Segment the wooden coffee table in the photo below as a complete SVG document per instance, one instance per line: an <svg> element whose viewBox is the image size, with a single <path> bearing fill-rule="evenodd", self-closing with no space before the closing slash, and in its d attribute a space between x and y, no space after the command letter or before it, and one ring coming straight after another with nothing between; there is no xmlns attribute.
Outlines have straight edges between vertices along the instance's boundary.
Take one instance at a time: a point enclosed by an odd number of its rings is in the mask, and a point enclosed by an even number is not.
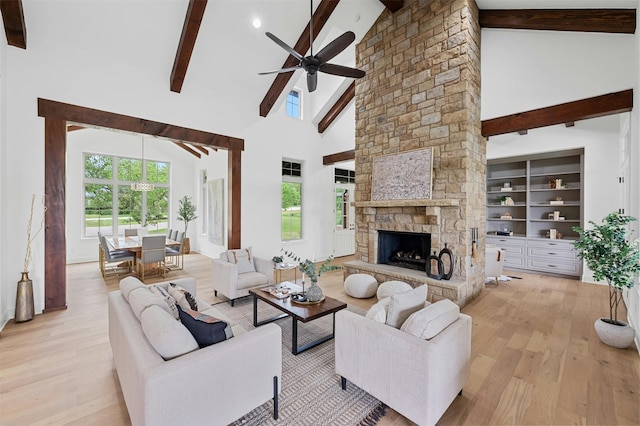
<svg viewBox="0 0 640 426"><path fill-rule="evenodd" d="M248 291L253 297L253 325L256 327L273 322L284 317L291 316L292 320L292 343L291 350L294 356L320 344L334 338L335 330L335 312L346 308L347 304L338 300L325 296L324 300L316 304L300 304L291 301L291 297L281 299L262 289L252 289ZM298 348L298 321L305 323L325 316L333 313L333 322L331 334L322 337L306 344ZM257 307L258 299L270 305L283 312L282 314L276 316L262 321L258 321ZM285 285L291 288L295 289L300 287L292 283L285 282L277 286Z"/></svg>

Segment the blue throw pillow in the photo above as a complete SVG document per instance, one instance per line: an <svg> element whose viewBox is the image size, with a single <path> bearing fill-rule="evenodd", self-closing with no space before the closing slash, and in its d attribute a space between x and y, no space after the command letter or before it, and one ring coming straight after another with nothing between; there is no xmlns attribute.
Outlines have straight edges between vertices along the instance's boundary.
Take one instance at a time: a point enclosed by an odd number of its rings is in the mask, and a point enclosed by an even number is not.
<svg viewBox="0 0 640 426"><path fill-rule="evenodd" d="M211 316L189 309L182 309L180 305L176 305L178 309L180 321L187 328L201 348L226 340L234 336L230 325L226 322Z"/></svg>

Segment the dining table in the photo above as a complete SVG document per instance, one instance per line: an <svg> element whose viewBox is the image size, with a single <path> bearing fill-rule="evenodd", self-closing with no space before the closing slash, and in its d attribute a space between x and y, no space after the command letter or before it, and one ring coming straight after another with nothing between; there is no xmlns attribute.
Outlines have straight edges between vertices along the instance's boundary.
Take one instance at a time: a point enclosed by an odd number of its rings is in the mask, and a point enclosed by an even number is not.
<svg viewBox="0 0 640 426"><path fill-rule="evenodd" d="M142 250L142 238L145 236L112 236L110 237L106 237L108 244L115 250L125 250L131 253L136 259L139 258ZM181 242L167 238L165 240L165 246L179 246ZM153 272L155 268L154 264L145 265L145 272ZM169 268L165 268L165 272L170 270Z"/></svg>

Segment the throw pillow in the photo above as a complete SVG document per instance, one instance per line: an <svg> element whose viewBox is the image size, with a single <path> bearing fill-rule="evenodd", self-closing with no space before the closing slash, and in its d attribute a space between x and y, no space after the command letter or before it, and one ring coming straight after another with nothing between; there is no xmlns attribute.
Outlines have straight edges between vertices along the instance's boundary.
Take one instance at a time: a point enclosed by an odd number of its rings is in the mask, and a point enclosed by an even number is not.
<svg viewBox="0 0 640 426"><path fill-rule="evenodd" d="M163 359L168 360L190 352L199 348L198 344L192 335L186 327L178 321L175 321L172 316L162 309L157 306L151 306L142 313L141 320L141 326L144 334L151 345Z"/></svg>
<svg viewBox="0 0 640 426"><path fill-rule="evenodd" d="M129 296L129 300L130 308L139 321L143 312L149 307L153 305L157 305L171 315L171 311L163 299L159 296L153 293L147 288L143 288L132 290Z"/></svg>
<svg viewBox="0 0 640 426"><path fill-rule="evenodd" d="M401 330L413 335L427 340L433 338L452 323L458 319L460 311L459 306L450 300L445 299L434 303L410 315L408 319L401 326Z"/></svg>
<svg viewBox="0 0 640 426"><path fill-rule="evenodd" d="M149 288L151 292L161 297L166 303L175 319L179 319L178 311L176 305L176 301L169 293L166 289L160 286L156 285L151 285Z"/></svg>
<svg viewBox="0 0 640 426"><path fill-rule="evenodd" d="M138 279L134 277L126 277L120 281L119 286L122 294L125 299L128 303L130 294L134 289L141 288L145 288L145 285Z"/></svg>
<svg viewBox="0 0 640 426"><path fill-rule="evenodd" d="M424 307L427 295L427 285L423 285L406 292L398 293L391 295L386 322L386 324L399 329L401 326L412 313Z"/></svg>
<svg viewBox="0 0 640 426"><path fill-rule="evenodd" d="M370 307L365 317L380 323L386 323L389 305L391 300L388 296Z"/></svg>
<svg viewBox="0 0 640 426"><path fill-rule="evenodd" d="M167 288L169 293L180 307L184 309L191 309L197 311L198 308L196 299L184 288L173 283L170 283Z"/></svg>
<svg viewBox="0 0 640 426"><path fill-rule="evenodd" d="M182 309L178 304L178 309L181 322L192 334L200 348L206 347L233 337L233 333L230 325L226 322L211 316L189 309Z"/></svg>
<svg viewBox="0 0 640 426"><path fill-rule="evenodd" d="M231 250L227 251L227 256L230 262L236 264L238 267L238 273L255 272L255 268L253 258L251 252L251 247L243 249Z"/></svg>

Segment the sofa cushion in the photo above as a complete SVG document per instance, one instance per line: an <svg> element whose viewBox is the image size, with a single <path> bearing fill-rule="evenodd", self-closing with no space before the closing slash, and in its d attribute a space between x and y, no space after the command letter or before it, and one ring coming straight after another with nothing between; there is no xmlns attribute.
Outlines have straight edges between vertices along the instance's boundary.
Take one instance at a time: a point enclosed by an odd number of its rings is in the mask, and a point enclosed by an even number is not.
<svg viewBox="0 0 640 426"><path fill-rule="evenodd" d="M233 333L231 327L227 322L211 316L189 309L183 309L178 305L180 320L193 336L198 344L200 348L206 347L233 337Z"/></svg>
<svg viewBox="0 0 640 426"><path fill-rule="evenodd" d="M412 313L424 307L427 295L427 285L422 285L412 290L391 295L390 300L387 317L386 324L399 329L401 326Z"/></svg>
<svg viewBox="0 0 640 426"><path fill-rule="evenodd" d="M198 344L190 332L181 322L177 321L163 309L157 306L150 306L142 312L141 321L141 327L148 341L156 351L163 359L168 360L190 352L199 348Z"/></svg>
<svg viewBox="0 0 640 426"><path fill-rule="evenodd" d="M445 299L434 303L410 315L408 319L403 323L400 329L405 332L424 339L431 339L452 323L458 319L460 311L459 306L450 300Z"/></svg>
<svg viewBox="0 0 640 426"><path fill-rule="evenodd" d="M264 285L266 286L269 282L267 276L261 273L257 272L248 272L243 274L239 274L238 277L237 287L239 290L257 287L258 286Z"/></svg>
<svg viewBox="0 0 640 426"><path fill-rule="evenodd" d="M176 301L169 293L164 287L156 285L149 286L149 290L153 293L161 297L166 303L175 319L179 319L178 311L176 305Z"/></svg>
<svg viewBox="0 0 640 426"><path fill-rule="evenodd" d="M161 297L153 293L146 287L144 288L136 289L130 292L129 297L129 303L132 311L139 321L144 310L153 305L157 305L171 315L171 312L167 304Z"/></svg>
<svg viewBox="0 0 640 426"><path fill-rule="evenodd" d="M197 311L198 309L197 302L195 298L187 290L180 286L173 283L170 283L167 288L168 292L174 299L179 306L184 309L191 309Z"/></svg>
<svg viewBox="0 0 640 426"><path fill-rule="evenodd" d="M238 273L241 274L248 272L256 272L255 267L253 259L251 252L251 247L242 249L230 250L227 251L227 257L229 260L229 262L236 264L238 267Z"/></svg>
<svg viewBox="0 0 640 426"><path fill-rule="evenodd" d="M125 300L129 301L129 296L132 290L139 288L145 288L145 286L140 280L135 277L126 277L120 281L119 286L122 294Z"/></svg>
<svg viewBox="0 0 640 426"><path fill-rule="evenodd" d="M386 323L388 312L389 305L391 300L388 296L370 307L366 314L366 318L368 318L381 323Z"/></svg>

